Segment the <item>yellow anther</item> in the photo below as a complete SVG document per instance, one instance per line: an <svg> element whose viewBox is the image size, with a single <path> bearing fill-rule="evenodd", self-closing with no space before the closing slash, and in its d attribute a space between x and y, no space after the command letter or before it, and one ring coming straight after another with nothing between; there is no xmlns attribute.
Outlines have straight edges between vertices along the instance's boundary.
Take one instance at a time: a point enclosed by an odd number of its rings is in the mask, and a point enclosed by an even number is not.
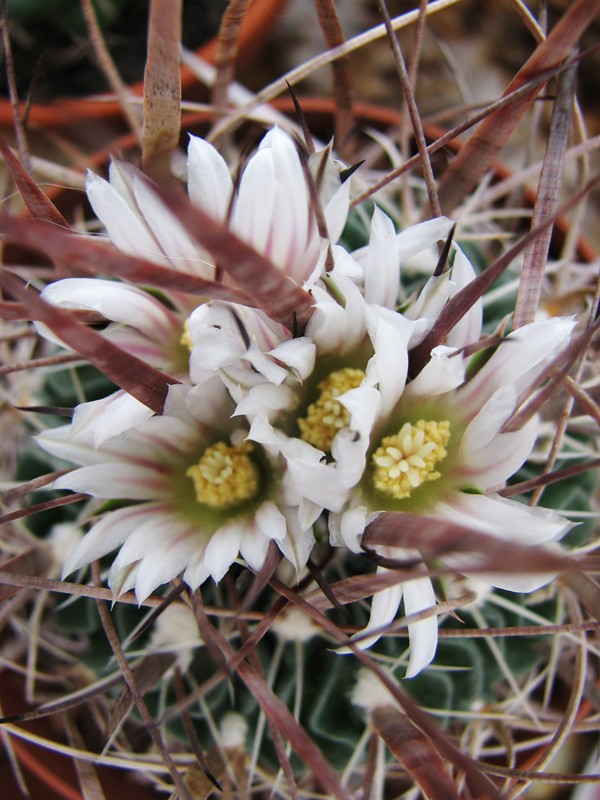
<svg viewBox="0 0 600 800"><path fill-rule="evenodd" d="M450 437L450 425L449 421L420 420L413 424L408 422L404 424L398 433L384 438L372 457L374 469L373 482L375 488L397 499L409 497L413 490L425 482L437 480L442 474L434 468L447 456L446 446Z"/></svg>
<svg viewBox="0 0 600 800"><path fill-rule="evenodd" d="M193 341L190 335L189 330L189 322L186 318L184 325L183 332L180 338L180 344L187 348L191 352L193 348Z"/></svg>
<svg viewBox="0 0 600 800"><path fill-rule="evenodd" d="M317 400L308 407L306 417L297 419L301 438L326 453L330 452L335 435L350 422L350 414L337 398L346 392L359 386L365 378L365 372L359 369L345 368L333 372L326 378L318 384L320 394Z"/></svg>
<svg viewBox="0 0 600 800"><path fill-rule="evenodd" d="M249 454L253 452L253 445L246 441L237 446L231 446L222 441L206 449L197 464L187 469L186 476L193 481L197 502L215 508L229 508L251 499L257 494L260 480L259 471Z"/></svg>

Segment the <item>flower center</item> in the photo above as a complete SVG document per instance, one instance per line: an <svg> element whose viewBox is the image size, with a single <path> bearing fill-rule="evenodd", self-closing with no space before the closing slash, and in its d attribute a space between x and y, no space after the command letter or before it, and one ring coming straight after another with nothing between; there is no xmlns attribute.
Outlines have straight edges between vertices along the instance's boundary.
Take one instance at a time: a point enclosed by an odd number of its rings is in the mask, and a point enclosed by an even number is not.
<svg viewBox="0 0 600 800"><path fill-rule="evenodd" d="M446 446L450 437L450 425L448 421L419 420L414 424L408 422L404 424L398 433L384 438L372 457L374 468L373 482L376 489L398 499L409 497L412 491L427 481L434 481L440 477L441 473L435 469L436 465L447 456Z"/></svg>
<svg viewBox="0 0 600 800"><path fill-rule="evenodd" d="M249 455L253 450L253 445L248 441L236 446L231 446L221 441L207 448L198 462L187 470L186 475L193 481L197 502L213 508L226 508L235 506L256 496L259 486L259 470Z"/></svg>
<svg viewBox="0 0 600 800"><path fill-rule="evenodd" d="M318 384L320 394L317 400L308 407L306 417L297 419L301 438L324 452L330 452L335 434L350 423L350 414L337 398L346 392L359 386L365 377L364 371L352 368L344 368L333 372L326 378Z"/></svg>

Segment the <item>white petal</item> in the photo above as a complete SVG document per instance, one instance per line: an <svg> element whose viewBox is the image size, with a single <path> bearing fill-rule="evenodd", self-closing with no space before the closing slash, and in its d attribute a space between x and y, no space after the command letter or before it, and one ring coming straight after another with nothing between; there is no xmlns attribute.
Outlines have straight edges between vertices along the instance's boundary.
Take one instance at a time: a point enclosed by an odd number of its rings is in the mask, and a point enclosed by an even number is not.
<svg viewBox="0 0 600 800"><path fill-rule="evenodd" d="M386 308L370 306L367 315L367 327L375 352L367 367L367 383L378 386L381 397L381 415L386 416L392 411L404 391L408 368L408 344L414 324L401 315Z"/></svg>
<svg viewBox="0 0 600 800"><path fill-rule="evenodd" d="M258 151L248 163L241 179L239 189L231 219L231 228L233 232L262 254L266 254L274 211L275 201L275 177L273 161L270 153Z"/></svg>
<svg viewBox="0 0 600 800"><path fill-rule="evenodd" d="M110 238L119 249L127 253L151 260L156 263L163 264L167 263L156 241L143 220L137 209L133 209L127 202L108 182L91 172L87 172L86 189L88 199L94 212L104 225Z"/></svg>
<svg viewBox="0 0 600 800"><path fill-rule="evenodd" d="M439 276L433 276L428 280L415 302L404 312L406 317L412 320L422 319L423 318L427 320L427 326L421 329L422 338L429 331L437 319L448 300L451 289L449 273L445 273ZM411 345L415 345L419 343L414 337L411 341Z"/></svg>
<svg viewBox="0 0 600 800"><path fill-rule="evenodd" d="M76 492L81 492L104 499L155 500L163 497L168 486L163 473L154 468L144 468L138 465L112 462L86 466L75 470L57 479L54 484L55 489L70 489Z"/></svg>
<svg viewBox="0 0 600 800"><path fill-rule="evenodd" d="M442 394L458 387L463 383L465 375L465 362L462 356L453 348L441 345L432 349L430 359L421 371L406 387L404 391L404 396L414 398L424 398Z"/></svg>
<svg viewBox="0 0 600 800"><path fill-rule="evenodd" d="M358 432L366 444L371 433L376 420L380 412L381 400L381 394L375 389L368 386L361 386L354 389L350 390L339 396L337 399L350 413L350 420L349 427L354 432Z"/></svg>
<svg viewBox="0 0 600 800"><path fill-rule="evenodd" d="M197 550L190 560L188 565L183 575L183 581L194 590L207 580L210 574L204 562L204 555L207 543L198 542Z"/></svg>
<svg viewBox="0 0 600 800"><path fill-rule="evenodd" d="M436 515L501 539L522 545L533 546L555 541L565 535L572 526L570 522L554 512L544 508L532 507L495 495L488 496L460 493L456 493L444 503L437 503L435 511ZM511 591L530 592L549 582L554 575L546 573L527 573L514 571L514 573L477 573L474 577L493 586ZM469 571L465 556L460 555L444 559L456 569Z"/></svg>
<svg viewBox="0 0 600 800"><path fill-rule="evenodd" d="M346 180L339 188L326 204L323 211L329 238L332 243L337 243L342 233L348 216L350 195L350 181Z"/></svg>
<svg viewBox="0 0 600 800"><path fill-rule="evenodd" d="M163 203L142 175L135 175L133 179L133 185L136 201L141 212L144 216L168 261L175 269L195 274L208 279L212 279L214 275L214 269L201 252L182 225Z"/></svg>
<svg viewBox="0 0 600 800"><path fill-rule="evenodd" d="M195 421L208 429L222 429L224 420L230 416L234 409L233 403L223 383L219 378L215 377L199 386L190 388L182 387L179 391L179 397ZM165 414L170 408L170 398L176 401L178 387L172 386L169 390L165 407Z"/></svg>
<svg viewBox="0 0 600 800"><path fill-rule="evenodd" d="M368 521L368 512L366 507L361 505L355 505L346 509L340 514L330 514L329 521L330 543L334 546L345 546L354 553L362 553L360 542Z"/></svg>
<svg viewBox="0 0 600 800"><path fill-rule="evenodd" d="M312 524L305 527L296 509L290 508L284 509L287 523L287 536L277 543L285 558L292 564L298 577L301 571L305 566L312 551L315 541Z"/></svg>
<svg viewBox="0 0 600 800"><path fill-rule="evenodd" d="M139 527L143 527L153 521L157 516L165 513L164 507L147 504L115 510L107 514L91 528L74 551L69 555L64 565L62 575L63 579L70 574L84 565L102 557L122 545L129 535Z"/></svg>
<svg viewBox="0 0 600 800"><path fill-rule="evenodd" d="M551 358L556 355L568 345L575 321L571 319L555 317L526 325L509 334L482 368L461 391L461 403L470 407L479 407L500 387L508 383L514 384L518 393L534 380Z"/></svg>
<svg viewBox="0 0 600 800"><path fill-rule="evenodd" d="M135 592L139 603L143 602L157 587L173 579L185 570L198 545L197 538L191 531L185 531L182 525L182 530L177 538L156 549L143 558L138 567L135 585Z"/></svg>
<svg viewBox="0 0 600 800"><path fill-rule="evenodd" d="M204 559L205 565L213 579L218 583L224 576L228 569L238 556L245 527L245 521L234 519L222 526L211 538L206 548Z"/></svg>
<svg viewBox="0 0 600 800"><path fill-rule="evenodd" d="M479 298L450 331L446 339L447 345L459 348L479 340L482 327L482 313L483 305L482 298ZM451 270L451 280L449 297L451 298L477 277L471 264L460 248L455 245L453 264Z"/></svg>
<svg viewBox="0 0 600 800"><path fill-rule="evenodd" d="M152 340L132 327L124 326L108 326L103 332L104 337L122 349L148 364L182 380L189 380L189 370L184 359L179 356L178 347L181 331L179 327L172 331L172 335L167 339L163 337L160 341Z"/></svg>
<svg viewBox="0 0 600 800"><path fill-rule="evenodd" d="M240 546L240 554L252 571L258 572L263 567L268 551L271 540L271 538L265 536L262 530L261 531L254 521L249 521L245 526Z"/></svg>
<svg viewBox="0 0 600 800"><path fill-rule="evenodd" d="M155 513L147 516L128 535L113 563L113 570L115 574L124 567L162 550L165 545L175 541L181 524L178 518L169 510L164 513Z"/></svg>
<svg viewBox="0 0 600 800"><path fill-rule="evenodd" d="M92 401L78 405L74 411L72 422L72 436L76 437L81 442L89 442L93 447L98 448L109 439L141 424L152 417L153 413L150 409L135 398L124 392L117 392L98 401Z"/></svg>
<svg viewBox="0 0 600 800"><path fill-rule="evenodd" d="M350 278L340 273L336 279L336 287L345 300L343 306L318 286L313 287L312 292L315 299L315 310L307 326L306 333L316 345L320 353L346 353L362 345L365 339L366 329L366 305L358 288Z"/></svg>
<svg viewBox="0 0 600 800"><path fill-rule="evenodd" d="M286 536L286 520L281 511L275 503L271 501L266 501L259 507L255 513L255 520L258 527L267 539L274 539L281 541Z"/></svg>
<svg viewBox="0 0 600 800"><path fill-rule="evenodd" d="M246 397L237 404L235 416L244 415L252 419L258 415L270 419L279 412L288 410L293 407L297 399L292 390L286 385L275 386L271 384L258 384L250 389ZM249 436L253 440L266 444L273 443L272 435L264 439L262 435L259 422L253 422Z"/></svg>
<svg viewBox="0 0 600 800"><path fill-rule="evenodd" d="M305 448L301 447L306 443L295 440L295 453L288 447L284 453L288 466L287 478L298 498L306 498L323 508L327 508L333 511L340 511L346 499L349 488L342 470L336 470L334 466L324 463L320 459L324 455L309 445Z"/></svg>
<svg viewBox="0 0 600 800"><path fill-rule="evenodd" d="M233 185L226 162L211 144L196 136L190 135L188 147L188 193L193 204L218 220L225 220L233 189Z"/></svg>
<svg viewBox="0 0 600 800"><path fill-rule="evenodd" d="M461 450L464 458L468 459L470 454L488 447L511 416L514 410L517 397L516 390L512 384L506 384L498 389L483 406L471 421L464 432L461 442ZM489 457L494 458L491 452Z"/></svg>
<svg viewBox="0 0 600 800"><path fill-rule="evenodd" d="M154 339L163 339L170 336L174 328L179 326L177 319L162 303L137 288L120 283L96 278L69 278L49 284L41 293L42 299L55 306L66 308L93 310L109 320L132 326Z"/></svg>
<svg viewBox="0 0 600 800"><path fill-rule="evenodd" d="M277 359L285 364L293 370L298 376L302 380L306 379L312 372L314 368L316 357L316 345L307 337L300 337L283 342L270 351L269 355Z"/></svg>
<svg viewBox="0 0 600 800"><path fill-rule="evenodd" d="M372 601L370 617L368 624L360 633L361 637L365 634L373 630L377 630L386 626L393 621L397 613L402 597L404 584L400 582L375 594ZM362 639L356 643L357 647L362 650L369 648L378 641L383 633L379 632L372 636ZM383 568L378 568L377 573L381 575L390 571Z"/></svg>
<svg viewBox="0 0 600 800"><path fill-rule="evenodd" d="M397 240L392 220L376 206L372 218L367 260L365 266L364 284L365 298L367 302L376 304L394 309L398 298L399 286L400 264Z"/></svg>
<svg viewBox="0 0 600 800"><path fill-rule="evenodd" d="M410 651L409 661L405 677L410 678L414 677L432 661L436 652L438 636L438 624L437 615L416 622L408 624ZM424 577L404 582L404 602L405 614L409 616L437 605L430 577Z"/></svg>
<svg viewBox="0 0 600 800"><path fill-rule="evenodd" d="M453 221L445 217L438 217L412 226L400 232L397 236L397 243L399 255L402 262L414 256L429 247L435 246L439 241L445 241L453 225ZM436 262L435 259L432 264L432 271L435 266Z"/></svg>
<svg viewBox="0 0 600 800"><path fill-rule="evenodd" d="M460 468L460 474L464 475L465 479L482 489L491 489L502 486L507 479L516 473L527 459L533 448L537 437L538 421L534 416L524 427L517 431L497 435L489 447L478 450L471 450L468 455L461 458L464 466Z"/></svg>

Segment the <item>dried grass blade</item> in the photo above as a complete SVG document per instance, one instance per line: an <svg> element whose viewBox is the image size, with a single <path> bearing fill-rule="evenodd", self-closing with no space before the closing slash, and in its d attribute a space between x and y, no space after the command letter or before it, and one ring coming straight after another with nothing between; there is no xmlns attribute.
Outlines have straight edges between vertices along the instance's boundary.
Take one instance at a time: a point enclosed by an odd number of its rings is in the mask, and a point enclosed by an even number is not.
<svg viewBox="0 0 600 800"><path fill-rule="evenodd" d="M245 662L236 660L237 654L223 635L205 619L204 627L211 625L211 638L226 660L229 669L245 684L274 726L291 744L295 752L306 764L330 796L343 800L347 800L347 794L341 785L335 772L323 756L318 748L293 716L288 708L269 686L264 679ZM235 668L231 663L236 658Z"/></svg>
<svg viewBox="0 0 600 800"><path fill-rule="evenodd" d="M539 487L548 485L583 473L590 470L600 468L600 458L587 462L573 465L551 472L543 474L535 478L517 483L501 489L498 493L504 497L509 497L523 493Z"/></svg>
<svg viewBox="0 0 600 800"><path fill-rule="evenodd" d="M162 411L169 386L178 381L169 377L118 347L98 333L73 320L69 313L46 303L35 293L26 289L15 276L6 273L0 277L0 282L17 298L30 306L32 317L45 323L60 339L99 369L112 381L158 414Z"/></svg>
<svg viewBox="0 0 600 800"><path fill-rule="evenodd" d="M321 611L334 607L346 605L369 597L376 593L396 584L406 578L405 574L389 571L377 574L357 575L343 579L328 585L326 594L323 588L316 589L302 597L308 603L314 608Z"/></svg>
<svg viewBox="0 0 600 800"><path fill-rule="evenodd" d="M22 483L12 488L0 493L0 498L3 503L10 504L19 498L24 496L45 486L52 482L59 477L70 472L72 468L67 468L43 475Z"/></svg>
<svg viewBox="0 0 600 800"><path fill-rule="evenodd" d="M106 796L104 792L95 767L92 762L81 759L73 759L82 795L83 800L106 800ZM85 744L80 732L77 727L76 722L72 719L70 715L65 715L65 725L69 744L75 749L84 750Z"/></svg>
<svg viewBox="0 0 600 800"><path fill-rule="evenodd" d="M12 320L19 321L30 320L30 313L28 307L24 304L8 301L0 301L0 318L6 320Z"/></svg>
<svg viewBox="0 0 600 800"><path fill-rule="evenodd" d="M490 167L494 159L505 144L516 125L539 93L537 88L526 94L513 104L488 116L445 173L439 186L439 200L444 213L449 214L457 207ZM517 74L506 90L505 95L518 88L541 71L555 66L566 58L582 33L600 12L600 0L578 0L571 5L552 30L545 41L541 43Z"/></svg>
<svg viewBox="0 0 600 800"><path fill-rule="evenodd" d="M186 273L158 265L145 259L129 255L109 244L79 235L70 230L66 231L46 223L20 219L0 214L0 235L12 242L41 251L61 264L88 274L110 275L134 282L167 290L207 296L217 299L245 304L251 303L251 298L242 291ZM0 310L6 318L20 319L23 306L13 306L9 304L0 304Z"/></svg>
<svg viewBox="0 0 600 800"><path fill-rule="evenodd" d="M0 525L6 524L29 516L66 505L72 504L89 498L86 494L74 493L62 497L32 505L26 508L4 514L0 516ZM0 576L0 583L4 582Z"/></svg>
<svg viewBox="0 0 600 800"><path fill-rule="evenodd" d="M13 57L9 23L8 4L7 0L2 0L1 5L2 16L1 23L1 32L6 75L13 118L13 126L20 159L28 170L30 162L30 155L27 140L23 115L20 105L16 80L15 66Z"/></svg>
<svg viewBox="0 0 600 800"><path fill-rule="evenodd" d="M226 109L229 86L233 80L240 33L245 14L250 4L250 0L229 0L220 25L215 63L216 71L212 92L212 101L218 115L223 113Z"/></svg>
<svg viewBox="0 0 600 800"><path fill-rule="evenodd" d="M425 796L431 800L459 800L459 796L441 757L429 738L413 725L405 714L391 706L379 706L373 710L371 717L374 728L384 741L389 749L403 767L419 785Z"/></svg>
<svg viewBox="0 0 600 800"><path fill-rule="evenodd" d="M573 197L558 210L553 217L528 233L524 237L460 291L445 305L432 328L422 342L410 351L410 363L409 370L411 377L417 375L428 361L433 348L442 342L450 331L475 303L493 284L519 253L558 218L574 207L595 188L600 184L600 175L591 180Z"/></svg>
<svg viewBox="0 0 600 800"><path fill-rule="evenodd" d="M291 330L298 330L301 335L313 310L311 296L263 256L233 234L225 225L193 206L182 192L173 190L167 192L152 185L168 208L173 212L192 238L209 251L218 262L218 266L251 298L251 303Z"/></svg>
<svg viewBox="0 0 600 800"><path fill-rule="evenodd" d="M221 753L217 747L213 747L206 755L202 749L195 727L188 709L184 709L181 716L184 727L192 750L197 760L197 764L193 764L185 777L186 784L189 788L193 775L198 777L200 785L191 789L194 799L201 786L206 787L206 782L219 790L224 791L218 780L223 775L225 768ZM182 675L180 669L175 669L174 676L174 686L177 699L181 701L185 698L185 689ZM206 793L210 795L210 791L205 789Z"/></svg>
<svg viewBox="0 0 600 800"><path fill-rule="evenodd" d="M395 680L364 651L358 649L351 639L347 639L340 631L337 626L309 604L293 590L278 581L273 581L272 585L279 593L305 612L338 641L349 647L358 661L369 669L374 672L412 722L434 743L441 755L458 768L464 771L467 783L474 797L490 800L501 800L500 794L492 782L481 772L477 763L453 744L431 719L400 687Z"/></svg>
<svg viewBox="0 0 600 800"><path fill-rule="evenodd" d="M555 75L560 73L564 66L545 71L518 89L490 104L467 120L442 134L426 148L430 156L439 151L456 138L495 111L506 107L535 87L540 87ZM421 154L416 154L388 172L383 177L372 183L360 193L352 198L350 208L356 207L397 178L420 164ZM402 125L402 117L398 112L396 123ZM579 61L582 55L572 61Z"/></svg>
<svg viewBox="0 0 600 800"><path fill-rule="evenodd" d="M335 119L335 138L337 143L338 151L347 158L350 154L349 149L350 139L354 126L352 106L353 97L352 80L349 57L345 55L332 62L332 68L336 108ZM334 48L344 44L345 39L341 23L333 0L314 0L320 25L328 48Z"/></svg>
<svg viewBox="0 0 600 800"><path fill-rule="evenodd" d="M548 142L538 186L531 227L535 228L545 221L553 218L558 206L560 190L560 184L568 141L575 89L576 67L572 65L559 75L557 92L551 120ZM512 327L517 328L533 321L539 304L548 251L552 234L552 228L548 227L536 239L531 242L525 251Z"/></svg>
<svg viewBox="0 0 600 800"><path fill-rule="evenodd" d="M202 765L195 763L188 769L185 775L184 781L193 799L194 800L207 800L212 795L214 796L215 788L220 788L215 775L220 777L225 774L225 766L218 750L215 748L208 756L211 769L207 772ZM167 800L180 800L180 796L177 792L173 792Z"/></svg>
<svg viewBox="0 0 600 800"><path fill-rule="evenodd" d="M579 384L570 377L566 377L564 384L566 390L581 408L584 413L588 415L600 426L600 406L590 397L588 393L581 388Z"/></svg>
<svg viewBox="0 0 600 800"><path fill-rule="evenodd" d="M33 218L41 219L59 226L68 227L68 223L56 207L38 186L4 140L0 137L0 151L4 160L21 195L28 211Z"/></svg>
<svg viewBox="0 0 600 800"><path fill-rule="evenodd" d="M154 653L142 659L132 669L140 695L142 696L156 685L175 661L176 657L175 653ZM126 684L114 703L107 723L105 732L106 738L110 740L134 705L134 700L130 690Z"/></svg>
<svg viewBox="0 0 600 800"><path fill-rule="evenodd" d="M39 546L31 548L26 551L3 562L0 566L1 571L11 573L26 573L38 576L46 575L52 564L52 558L50 548L41 543ZM0 603L12 596L20 591L20 587L14 587L4 584L0 584Z"/></svg>
<svg viewBox="0 0 600 800"><path fill-rule="evenodd" d="M127 88L116 67L108 47L104 39L101 27L98 21L92 0L80 0L83 14L88 31L91 44L95 54L98 65L112 90L118 98L124 115L127 120L139 143L142 134L140 121L135 109L129 101Z"/></svg>
<svg viewBox="0 0 600 800"><path fill-rule="evenodd" d="M574 573L565 575L560 578L561 583L569 587L587 610L596 620L600 620L600 585L588 575L584 573Z"/></svg>
<svg viewBox="0 0 600 800"><path fill-rule="evenodd" d="M421 161L431 212L434 217L441 216L441 209L424 132L407 68L400 46L397 34L393 31L391 19L386 6L385 0L377 0L378 8L383 17L388 37L394 57L413 131Z"/></svg>
<svg viewBox="0 0 600 800"><path fill-rule="evenodd" d="M12 374L16 372L42 368L48 366L54 366L64 364L72 363L80 360L79 356L67 354L62 355L52 356L46 358L32 359L28 361L10 364L4 366L0 366L0 376L7 374Z"/></svg>
<svg viewBox="0 0 600 800"><path fill-rule="evenodd" d="M180 60L182 5L182 0L152 0L150 9L147 59L144 78L144 87L142 145L142 164L166 160L178 145L180 132L181 102L181 81Z"/></svg>
<svg viewBox="0 0 600 800"><path fill-rule="evenodd" d="M26 711L21 714L16 714L0 717L0 724L15 723L43 718L73 709L98 697L108 690L122 683L122 676L120 672L115 672L65 696L57 700L46 703L31 710Z"/></svg>
<svg viewBox="0 0 600 800"><path fill-rule="evenodd" d="M171 776L182 800L193 800L179 772L147 707L139 690L136 677L125 656L108 610L108 605L103 601L98 600L97 605L103 628L125 680L144 723L147 731L151 738ZM93 564L94 583L99 584L99 571L98 564Z"/></svg>

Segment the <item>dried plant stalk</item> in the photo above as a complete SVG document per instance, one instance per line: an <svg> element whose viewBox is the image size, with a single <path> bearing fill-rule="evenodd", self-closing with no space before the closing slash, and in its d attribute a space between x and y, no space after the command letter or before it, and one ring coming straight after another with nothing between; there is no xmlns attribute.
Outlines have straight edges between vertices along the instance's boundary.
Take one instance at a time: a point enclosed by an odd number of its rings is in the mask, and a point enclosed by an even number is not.
<svg viewBox="0 0 600 800"><path fill-rule="evenodd" d="M560 181L568 140L575 88L576 70L574 64L560 75L547 146L538 188L532 221L532 229L555 216L559 201ZM513 321L514 329L533 321L540 300L547 255L553 230L548 227L525 250L522 270Z"/></svg>
<svg viewBox="0 0 600 800"><path fill-rule="evenodd" d="M165 159L178 146L180 131L181 78L180 69L180 55L182 0L152 0L150 8L148 47L148 54L144 79L144 113L142 139L142 160L145 165Z"/></svg>

